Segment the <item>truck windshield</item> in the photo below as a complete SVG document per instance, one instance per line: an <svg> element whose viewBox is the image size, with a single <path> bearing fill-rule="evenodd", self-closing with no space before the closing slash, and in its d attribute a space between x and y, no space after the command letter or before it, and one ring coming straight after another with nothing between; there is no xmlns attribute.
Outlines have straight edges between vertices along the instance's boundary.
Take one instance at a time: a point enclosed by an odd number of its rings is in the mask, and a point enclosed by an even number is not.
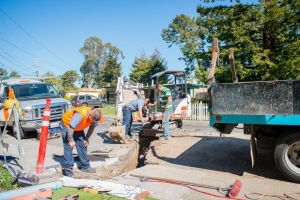
<svg viewBox="0 0 300 200"><path fill-rule="evenodd" d="M19 101L23 101L37 99L53 98L60 97L59 95L53 86L49 84L23 84L21 85L12 85L11 87L14 91L15 96Z"/></svg>

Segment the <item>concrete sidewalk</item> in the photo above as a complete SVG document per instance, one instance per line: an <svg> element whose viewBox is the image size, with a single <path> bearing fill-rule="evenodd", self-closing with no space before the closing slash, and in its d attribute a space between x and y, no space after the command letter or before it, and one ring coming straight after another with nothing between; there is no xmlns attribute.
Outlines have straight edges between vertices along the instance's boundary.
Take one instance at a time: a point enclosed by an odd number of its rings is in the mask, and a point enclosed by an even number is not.
<svg viewBox="0 0 300 200"><path fill-rule="evenodd" d="M183 166L179 168L170 167L158 165L148 165L131 171L114 178L106 181L122 184L127 184L133 186L140 186L142 189L154 192L150 195L161 200L180 199L205 199L207 200L220 199L213 195L217 195L224 198L225 196L222 191L218 192L217 189L207 189L209 188L190 186L192 187L203 192L203 193L195 191L181 185L177 185L160 182L142 182L140 178L130 176L130 174L140 175L141 177L145 177L149 176L167 179L170 179L207 185L225 188L233 184L237 179L242 182L242 186L237 198L245 198L245 195L251 192L255 192L263 194L269 194L283 196L284 193L294 193L298 192L300 188L299 184L282 181L277 181L256 177L238 176L216 171L193 168ZM274 199L270 197L265 197L262 199ZM260 195L253 196L256 200ZM297 197L295 194L291 196Z"/></svg>
<svg viewBox="0 0 300 200"><path fill-rule="evenodd" d="M88 147L88 153L95 152L105 152L109 149L113 149L108 154L108 156L89 156L91 167L95 167L97 171L97 175L98 179L105 179L113 177L127 171L135 168L137 164L138 147L139 147L137 140L132 139L126 144L115 143L108 135L107 131L112 122L111 120L107 119L105 121L105 125L100 125L96 127L94 132L90 139L90 143ZM39 147L39 141L34 138L27 139L23 139L22 144L24 151L24 155L25 171L30 172L35 172L38 157ZM63 166L63 157L58 156L54 156L54 154L59 155L63 155L63 148L62 137L47 140L47 145L44 168L45 167L56 165ZM16 159L7 160L15 169L22 170L22 162L19 155L10 152L15 148L9 149L6 154ZM81 166L78 158L76 148L74 148L73 153L74 153L75 163L74 170L75 176L87 178L90 178L90 174L83 173L77 168ZM6 135L3 142L15 145L17 145L19 141L10 135ZM58 174L52 178L41 179L41 182L47 182L51 180L61 178L61 167L58 167ZM133 133L137 134L138 131L137 126L133 125ZM0 155L3 152L2 147L0 147ZM44 176L49 177L47 172ZM56 171L53 167L52 171Z"/></svg>

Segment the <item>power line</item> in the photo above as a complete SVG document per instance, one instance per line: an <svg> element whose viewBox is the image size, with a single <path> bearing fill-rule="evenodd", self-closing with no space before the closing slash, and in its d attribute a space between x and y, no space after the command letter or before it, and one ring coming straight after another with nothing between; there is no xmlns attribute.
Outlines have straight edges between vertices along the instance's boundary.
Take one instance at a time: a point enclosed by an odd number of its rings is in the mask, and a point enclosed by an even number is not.
<svg viewBox="0 0 300 200"><path fill-rule="evenodd" d="M37 57L32 54L22 49L11 43L0 37L0 39L14 47L27 54L33 57ZM45 60L43 61L53 66L53 67L57 67L56 68L61 70L62 68L55 65ZM67 71L69 70L63 69Z"/></svg>
<svg viewBox="0 0 300 200"><path fill-rule="evenodd" d="M2 55L0 53L1 58L2 57L13 64L25 70L26 71L28 71L28 69L22 67L16 64ZM10 68L10 69L15 70L15 69Z"/></svg>
<svg viewBox="0 0 300 200"><path fill-rule="evenodd" d="M1 64L3 64L1 65L12 70L12 71L16 71L15 70L5 65L1 62L0 63ZM25 74L20 72L20 74L21 74L25 75L30 76L30 74ZM19 72L18 71L18 73L19 73Z"/></svg>
<svg viewBox="0 0 300 200"><path fill-rule="evenodd" d="M11 20L22 30L29 36L38 43L46 49L56 57L66 64L73 68L74 70L75 68L63 60L50 50L42 44L32 36L17 23L9 16L0 8L0 12L1 11Z"/></svg>
<svg viewBox="0 0 300 200"><path fill-rule="evenodd" d="M8 56L22 65L23 65L23 64L11 56L11 55L1 48L0 48L3 52L7 54ZM27 70L28 70L28 69L21 67L22 69ZM20 66L19 65L19 67L20 67Z"/></svg>

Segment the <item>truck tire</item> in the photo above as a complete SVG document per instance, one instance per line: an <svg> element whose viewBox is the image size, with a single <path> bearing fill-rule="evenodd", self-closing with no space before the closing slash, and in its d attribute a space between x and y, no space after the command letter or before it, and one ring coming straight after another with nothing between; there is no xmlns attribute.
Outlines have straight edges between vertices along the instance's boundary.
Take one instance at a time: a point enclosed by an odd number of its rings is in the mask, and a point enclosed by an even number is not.
<svg viewBox="0 0 300 200"><path fill-rule="evenodd" d="M286 177L295 182L300 183L300 132L298 131L299 132L295 132L288 134L287 134L283 137L279 139L276 145L274 155L276 164L279 169Z"/></svg>
<svg viewBox="0 0 300 200"><path fill-rule="evenodd" d="M26 132L24 131L23 130L21 126L19 125L20 134L21 138L22 139L26 138ZM14 124L13 129L13 134L16 139L18 139L17 131L16 126L16 124Z"/></svg>
<svg viewBox="0 0 300 200"><path fill-rule="evenodd" d="M89 105L86 103L82 103L82 106L87 107Z"/></svg>

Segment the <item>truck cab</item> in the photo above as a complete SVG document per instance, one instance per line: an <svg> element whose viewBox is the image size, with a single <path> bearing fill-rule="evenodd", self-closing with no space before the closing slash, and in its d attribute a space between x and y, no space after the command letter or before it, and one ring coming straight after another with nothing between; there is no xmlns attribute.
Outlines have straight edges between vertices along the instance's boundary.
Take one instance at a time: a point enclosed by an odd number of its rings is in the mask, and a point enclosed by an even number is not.
<svg viewBox="0 0 300 200"><path fill-rule="evenodd" d="M16 98L19 102L22 113L19 117L20 121L20 134L22 139L26 137L26 133L30 131L36 131L41 128L43 114L46 103L46 99L51 99L50 110L50 119L49 130L56 129L59 127L59 123L63 114L71 108L71 102L61 97L61 96L51 84L41 81L37 78L10 78L1 81L0 86L0 108L2 109L4 106L4 102L8 97L9 88L13 89ZM8 126L13 128L13 133L17 137L15 124L11 121L8 121Z"/></svg>

